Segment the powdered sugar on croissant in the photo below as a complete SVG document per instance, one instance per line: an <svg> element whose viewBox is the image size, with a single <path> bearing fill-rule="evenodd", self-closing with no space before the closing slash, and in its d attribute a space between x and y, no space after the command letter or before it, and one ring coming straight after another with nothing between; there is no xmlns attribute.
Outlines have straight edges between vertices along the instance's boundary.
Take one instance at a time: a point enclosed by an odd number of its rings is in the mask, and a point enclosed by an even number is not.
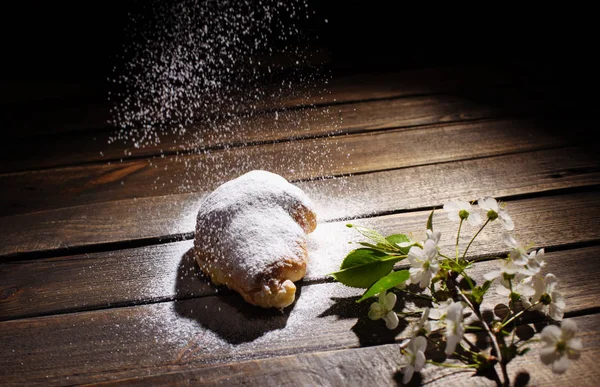
<svg viewBox="0 0 600 387"><path fill-rule="evenodd" d="M248 302L257 306L283 308L294 302L296 288L293 282L305 277L307 261L306 235L316 228L316 216L311 202L304 192L280 176L266 171L251 171L220 186L203 200L198 213L195 238L195 257L202 271L207 274L216 285L223 284L236 291Z"/></svg>

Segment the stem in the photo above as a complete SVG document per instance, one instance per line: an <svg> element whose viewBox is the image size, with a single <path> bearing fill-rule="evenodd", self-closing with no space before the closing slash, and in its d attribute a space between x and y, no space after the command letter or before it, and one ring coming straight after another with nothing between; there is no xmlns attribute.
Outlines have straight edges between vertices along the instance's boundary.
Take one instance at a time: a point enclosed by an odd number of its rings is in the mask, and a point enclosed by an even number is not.
<svg viewBox="0 0 600 387"><path fill-rule="evenodd" d="M462 369L469 368L477 368L478 366L478 364L472 364L462 365L456 364L442 363L436 362L429 360L427 360L427 363L439 366L450 368L464 368Z"/></svg>
<svg viewBox="0 0 600 387"><path fill-rule="evenodd" d="M402 289L400 290L410 295L415 297L419 297L430 301L434 301L434 298L423 294L411 292L407 290Z"/></svg>
<svg viewBox="0 0 600 387"><path fill-rule="evenodd" d="M518 317L528 310L538 305L541 301L537 301L537 302L522 310L516 314L508 320L501 325L500 328L503 328Z"/></svg>
<svg viewBox="0 0 600 387"><path fill-rule="evenodd" d="M468 348L461 342L460 345L463 351L464 351L473 355L479 355L479 353L474 351L473 350ZM466 340L464 336L463 338L463 342L464 340L469 346L473 348L478 348L471 342ZM464 356L461 357L465 358Z"/></svg>
<svg viewBox="0 0 600 387"><path fill-rule="evenodd" d="M459 224L456 241L456 261L458 265L459 253L459 239L462 225L464 220L461 217Z"/></svg>
<svg viewBox="0 0 600 387"><path fill-rule="evenodd" d="M475 239L484 228L490 221L489 217L486 221L472 238L464 252L462 258L465 259L467 252Z"/></svg>
<svg viewBox="0 0 600 387"><path fill-rule="evenodd" d="M538 338L532 338L530 339L525 341L521 343L517 344L517 348L522 348L520 347L533 343L540 342L542 341Z"/></svg>
<svg viewBox="0 0 600 387"><path fill-rule="evenodd" d="M473 311L478 318L481 322L492 343L493 348L496 353L497 357L499 358L503 376L503 385L509 386L509 377L507 372L506 365L504 360L496 337L483 317L480 312L479 309L475 308L468 298L458 288L457 291L461 297Z"/></svg>

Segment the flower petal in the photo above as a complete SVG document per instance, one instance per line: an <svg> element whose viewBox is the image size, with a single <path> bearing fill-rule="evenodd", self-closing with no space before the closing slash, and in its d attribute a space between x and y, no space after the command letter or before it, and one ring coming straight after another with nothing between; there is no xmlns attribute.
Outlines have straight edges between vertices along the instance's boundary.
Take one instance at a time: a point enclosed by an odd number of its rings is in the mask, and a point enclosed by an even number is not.
<svg viewBox="0 0 600 387"><path fill-rule="evenodd" d="M426 338L422 336L419 336L415 338L415 351L418 352L424 352L426 348L427 344L427 342Z"/></svg>
<svg viewBox="0 0 600 387"><path fill-rule="evenodd" d="M491 197L484 197L486 198L479 199L477 205L481 208L487 211L488 210L492 210L496 212L499 210L498 205L496 199L495 199Z"/></svg>
<svg viewBox="0 0 600 387"><path fill-rule="evenodd" d="M374 320L378 320L382 318L382 316L383 312L380 304L376 303L374 303L371 307L368 313L368 315L369 319ZM376 304L378 306L373 306Z"/></svg>
<svg viewBox="0 0 600 387"><path fill-rule="evenodd" d="M562 337L566 340L568 340L574 337L578 330L578 328L576 322L572 320L564 320L561 325Z"/></svg>
<svg viewBox="0 0 600 387"><path fill-rule="evenodd" d="M373 310L375 312L381 312L383 310L383 306L378 302L371 303L370 310Z"/></svg>
<svg viewBox="0 0 600 387"><path fill-rule="evenodd" d="M567 356L562 356L557 359L557 361L556 359L552 365L552 370L553 372L561 374L565 372L568 368L571 362Z"/></svg>
<svg viewBox="0 0 600 387"><path fill-rule="evenodd" d="M503 239L506 245L511 248L516 248L518 245L515 239L509 234L505 232L504 234L503 232Z"/></svg>
<svg viewBox="0 0 600 387"><path fill-rule="evenodd" d="M580 352L583 348L582 342L580 338L573 338L569 340L567 340L567 346L569 350L568 355L570 359L578 359L580 356Z"/></svg>
<svg viewBox="0 0 600 387"><path fill-rule="evenodd" d="M561 338L562 333L561 328L560 328L555 325L549 325L545 327L541 330L540 336L541 340L550 345L554 346L557 341ZM562 323L564 324L566 321Z"/></svg>
<svg viewBox="0 0 600 387"><path fill-rule="evenodd" d="M547 287L553 286L551 287L554 288L553 284L554 285L558 283L558 281L555 275L551 273L549 273L544 277L544 281Z"/></svg>
<svg viewBox="0 0 600 387"><path fill-rule="evenodd" d="M432 275L430 271L423 271L420 276L420 279L419 284L422 289L425 289L430 284L432 277Z"/></svg>
<svg viewBox="0 0 600 387"><path fill-rule="evenodd" d="M546 365L549 365L553 363L559 356L560 355L556 352L556 348L553 346L547 346L540 348L539 352L541 361Z"/></svg>
<svg viewBox="0 0 600 387"><path fill-rule="evenodd" d="M499 215L500 221L503 226L506 230L510 231L514 230L514 223L512 219L508 213L504 210L500 210Z"/></svg>
<svg viewBox="0 0 600 387"><path fill-rule="evenodd" d="M455 350L457 345L461 339L462 338L457 335L451 335L447 337L447 341L445 351L445 355L449 356L453 354Z"/></svg>
<svg viewBox="0 0 600 387"><path fill-rule="evenodd" d="M425 241L424 250L423 249L424 254L423 255L427 260L431 260L436 258L437 256L437 248L436 244L434 240L429 239Z"/></svg>
<svg viewBox="0 0 600 387"><path fill-rule="evenodd" d="M418 353L417 351L415 358L414 367L416 372L420 371L423 367L425 365L426 359L425 355L423 351L419 351Z"/></svg>
<svg viewBox="0 0 600 387"><path fill-rule="evenodd" d="M515 248L510 251L509 256L513 263L517 265L523 266L528 264L529 260L527 255L523 255L525 254L520 250L521 249Z"/></svg>
<svg viewBox="0 0 600 387"><path fill-rule="evenodd" d="M409 251L408 254L408 258L410 262L413 267L420 266L421 262L425 260L425 252L420 247L416 246L412 246Z"/></svg>
<svg viewBox="0 0 600 387"><path fill-rule="evenodd" d="M385 297L385 301L384 305L386 309L391 310L393 309L396 303L397 299L396 293L390 292L388 293L387 293Z"/></svg>
<svg viewBox="0 0 600 387"><path fill-rule="evenodd" d="M396 313L392 311L389 311L383 318L386 324L386 327L391 330L395 329L398 325L399 323L399 319Z"/></svg>
<svg viewBox="0 0 600 387"><path fill-rule="evenodd" d="M456 202L458 206L458 210L465 210L469 212L473 211L472 210L472 208L469 202L464 200L456 200Z"/></svg>
<svg viewBox="0 0 600 387"><path fill-rule="evenodd" d="M464 307L461 302L454 302L448 307L447 314L447 319L452 321L454 322L458 322L462 321L463 317L463 311Z"/></svg>
<svg viewBox="0 0 600 387"><path fill-rule="evenodd" d="M435 231L435 232L431 230L427 230L426 233L428 241L429 240L433 240L437 246L441 238L441 232L439 231Z"/></svg>
<svg viewBox="0 0 600 387"><path fill-rule="evenodd" d="M470 225L474 227L479 225L482 223L482 219L480 214L478 212L472 211L471 211L468 216L467 220Z"/></svg>
<svg viewBox="0 0 600 387"><path fill-rule="evenodd" d="M406 365L402 370L403 376L402 383L404 384L408 384L412 378L414 371L414 367L411 365Z"/></svg>
<svg viewBox="0 0 600 387"><path fill-rule="evenodd" d="M451 201L447 203L446 202L443 206L443 209L448 212L457 212L461 209L456 201Z"/></svg>

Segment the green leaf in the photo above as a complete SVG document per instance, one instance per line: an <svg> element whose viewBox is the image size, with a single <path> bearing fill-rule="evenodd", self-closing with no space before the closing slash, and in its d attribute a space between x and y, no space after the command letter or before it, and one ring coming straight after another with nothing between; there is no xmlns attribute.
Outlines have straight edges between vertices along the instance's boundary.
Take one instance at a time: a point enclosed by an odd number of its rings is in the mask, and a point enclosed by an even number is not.
<svg viewBox="0 0 600 387"><path fill-rule="evenodd" d="M432 225L433 216L435 209L435 207L434 207L431 212L428 218L426 226L427 229L433 231L433 223Z"/></svg>
<svg viewBox="0 0 600 387"><path fill-rule="evenodd" d="M410 276L408 270L400 270L392 273L382 278L372 285L363 295L357 302L361 302L371 297L376 295L381 292L385 291L392 288L401 283L405 282Z"/></svg>
<svg viewBox="0 0 600 387"><path fill-rule="evenodd" d="M328 274L338 281L347 286L361 288L368 288L375 282L389 273L393 268L394 264L405 257L392 256L380 251L373 249L360 248L349 253L343 261L339 271Z"/></svg>
<svg viewBox="0 0 600 387"><path fill-rule="evenodd" d="M394 245L390 244L380 233L374 230L363 227L350 224L347 224L347 227L354 228L360 233L364 236L374 241L376 245L389 250L395 251L398 249Z"/></svg>
<svg viewBox="0 0 600 387"><path fill-rule="evenodd" d="M492 283L492 281L488 281L490 280L487 281L486 280L482 286L482 288L484 295L487 292L490 287Z"/></svg>
<svg viewBox="0 0 600 387"><path fill-rule="evenodd" d="M357 242L359 245L372 249L376 250L381 251L382 249L376 245L372 244L373 243L363 242Z"/></svg>
<svg viewBox="0 0 600 387"><path fill-rule="evenodd" d="M418 242L411 241L409 237L403 234L394 234L385 238L390 244L397 246L401 253L406 255L412 246Z"/></svg>
<svg viewBox="0 0 600 387"><path fill-rule="evenodd" d="M472 297L473 301L477 304L481 304L486 293L490 287L491 283L491 281L485 281L483 285L473 288L472 293Z"/></svg>

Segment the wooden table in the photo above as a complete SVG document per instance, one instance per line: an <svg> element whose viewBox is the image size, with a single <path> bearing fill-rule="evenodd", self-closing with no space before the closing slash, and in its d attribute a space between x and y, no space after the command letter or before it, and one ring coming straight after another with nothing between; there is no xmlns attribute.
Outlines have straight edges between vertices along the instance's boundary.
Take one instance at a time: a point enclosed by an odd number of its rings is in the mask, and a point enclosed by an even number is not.
<svg viewBox="0 0 600 387"><path fill-rule="evenodd" d="M516 224L515 237L547 252L546 272L556 273L567 302L566 318L577 321L584 344L583 355L564 375L557 376L540 363L536 350L510 364L511 380L530 381L532 385L598 385L600 372L595 364L600 352L600 244L600 162L595 144L588 138L590 123L560 108L568 103L548 79L535 79L527 68L464 65L336 76L326 85L308 89L301 97L266 102L259 112L240 121L224 144L210 134L213 127L200 121L188 129L188 137L165 135L159 145L137 149L123 142L106 143L114 128L106 127L107 103L73 96L39 102L3 103L3 125L19 133L5 141L6 148L28 149L2 161L0 177L0 385L124 384L313 385L394 385L401 382L399 345L409 332L406 322L393 331L367 318L369 303L354 303L361 291L334 282L327 274L335 270L360 235L344 226L349 222L375 228L386 234L402 232L422 236L428 213L454 198L475 200L488 194L506 202ZM232 291L217 289L200 276L191 256L195 216L201 198L221 183L255 168L279 173L306 191L318 207L319 226L309 238L310 271L300 284L297 301L282 312L251 307ZM414 378L414 383L432 385L494 385L491 380L464 372L430 366ZM472 257L504 254L508 248L492 232L471 247ZM446 238L456 230L439 210L436 222ZM477 263L474 270L480 275L495 266L491 261ZM203 141L203 152L187 152L192 139ZM452 249L452 238L442 239L442 248Z"/></svg>

